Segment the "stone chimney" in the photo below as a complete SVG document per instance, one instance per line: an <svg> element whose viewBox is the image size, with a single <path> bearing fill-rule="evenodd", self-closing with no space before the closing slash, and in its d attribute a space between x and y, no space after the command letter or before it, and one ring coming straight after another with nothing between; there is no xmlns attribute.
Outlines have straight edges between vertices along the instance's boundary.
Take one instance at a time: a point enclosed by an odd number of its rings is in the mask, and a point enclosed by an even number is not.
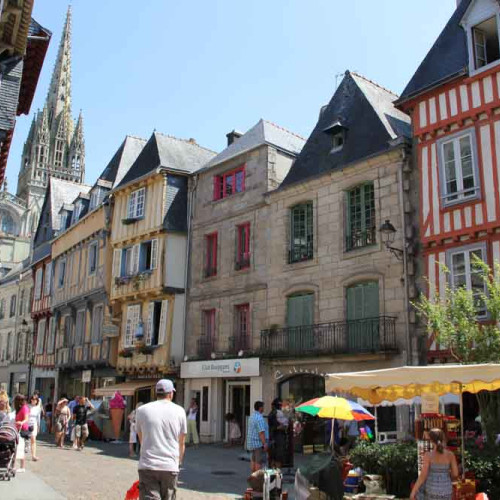
<svg viewBox="0 0 500 500"><path fill-rule="evenodd" d="M232 131L226 134L227 140L227 146L229 146L234 142L240 138L243 134L243 133L233 129Z"/></svg>

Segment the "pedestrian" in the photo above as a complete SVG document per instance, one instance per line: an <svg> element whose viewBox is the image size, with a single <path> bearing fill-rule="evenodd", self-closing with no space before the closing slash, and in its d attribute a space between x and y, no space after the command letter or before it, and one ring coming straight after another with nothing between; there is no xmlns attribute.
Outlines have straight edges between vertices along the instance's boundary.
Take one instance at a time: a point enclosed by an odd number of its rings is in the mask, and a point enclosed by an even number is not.
<svg viewBox="0 0 500 500"><path fill-rule="evenodd" d="M267 462L269 432L267 423L263 417L264 407L264 403L261 401L256 401L254 405L254 411L249 419L247 435L247 449L252 452L251 459L251 473L255 472L260 469L264 468Z"/></svg>
<svg viewBox="0 0 500 500"><path fill-rule="evenodd" d="M36 454L36 440L38 433L40 430L41 412L41 408L39 399L36 393L34 393L31 398L29 407L30 411L29 416L29 423L33 430L32 429L30 437L31 443L31 453L33 461L38 461L38 458Z"/></svg>
<svg viewBox="0 0 500 500"><path fill-rule="evenodd" d="M16 468L16 472L23 473L25 472L25 440L29 438L29 417L30 411L28 405L27 406L25 396L21 394L16 394L14 401L14 408L16 413L15 418L15 423L19 433L19 441L16 454L16 459L20 460L20 468Z"/></svg>
<svg viewBox="0 0 500 500"><path fill-rule="evenodd" d="M0 394L0 423L5 421L10 422L14 421L15 417L12 413L9 402L9 398L7 392L1 389Z"/></svg>
<svg viewBox="0 0 500 500"><path fill-rule="evenodd" d="M144 404L142 402L138 402L135 409L129 414L128 418L130 426L129 441L129 458L136 458L136 453L135 448L137 445L136 419L136 410Z"/></svg>
<svg viewBox="0 0 500 500"><path fill-rule="evenodd" d="M68 405L68 399L62 398L57 404L55 412L55 438L56 446L62 449L64 445L64 441L68 426L71 415Z"/></svg>
<svg viewBox="0 0 500 500"><path fill-rule="evenodd" d="M432 450L424 455L422 469L417 481L414 486L410 496L410 500L414 500L418 498L424 500L452 500L453 492L452 481L458 478L459 474L456 458L454 454L450 451L445 449L445 437L444 432L440 429L432 429L429 433L432 446Z"/></svg>
<svg viewBox="0 0 500 500"><path fill-rule="evenodd" d="M74 449L83 450L87 438L89 434L87 419L89 411L93 411L94 407L90 401L84 396L80 396L78 405L74 406L73 413L73 420L75 437L73 447Z"/></svg>
<svg viewBox="0 0 500 500"><path fill-rule="evenodd" d="M186 413L183 408L172 401L175 390L173 382L168 379L162 379L156 385L156 394L157 400L144 405L136 410L136 430L141 446L139 464L139 480L140 500L175 500L179 470L184 458L185 446L185 439L187 431Z"/></svg>
<svg viewBox="0 0 500 500"><path fill-rule="evenodd" d="M346 421L345 428L347 430L348 450L349 450L354 447L354 446L360 435L358 424L359 423L355 420L350 420L352 421Z"/></svg>
<svg viewBox="0 0 500 500"><path fill-rule="evenodd" d="M70 420L68 424L67 431L68 438L73 442L73 446L72 444L73 449L77 449L77 443L74 430L75 426L74 427L74 422L71 418L73 414L74 408L79 404L80 396L76 395L68 404L68 406L70 413Z"/></svg>
<svg viewBox="0 0 500 500"><path fill-rule="evenodd" d="M45 405L45 418L47 429L47 431L50 435L52 432L52 422L53 408L52 401L49 399Z"/></svg>
<svg viewBox="0 0 500 500"><path fill-rule="evenodd" d="M269 455L271 468L281 468L286 459L287 441L287 436L288 420L284 415L281 409L283 403L279 397L272 401L272 410L268 416L268 420L270 440L270 448Z"/></svg>
<svg viewBox="0 0 500 500"><path fill-rule="evenodd" d="M195 398L193 398L187 411L187 433L186 444L190 444L192 442L196 447L199 443L199 438L197 430L197 417L199 409L198 404Z"/></svg>

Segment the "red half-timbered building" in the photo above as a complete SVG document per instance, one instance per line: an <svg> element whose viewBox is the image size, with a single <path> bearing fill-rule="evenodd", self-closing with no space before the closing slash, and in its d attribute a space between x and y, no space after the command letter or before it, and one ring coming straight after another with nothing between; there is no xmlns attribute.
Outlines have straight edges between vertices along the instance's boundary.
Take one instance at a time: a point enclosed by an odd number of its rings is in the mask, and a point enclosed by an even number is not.
<svg viewBox="0 0 500 500"><path fill-rule="evenodd" d="M492 265L500 260L500 189L500 3L494 0L463 0L457 2L456 10L399 99L398 105L411 115L420 181L420 236L424 261L424 272L429 281L428 296L444 295L446 285L457 286L463 285L474 291L483 290L484 284L473 264L474 254ZM438 346L434 337L428 340L428 357L430 361L445 357L447 353ZM478 319L487 319L487 311L478 310ZM450 271L447 275L443 265Z"/></svg>

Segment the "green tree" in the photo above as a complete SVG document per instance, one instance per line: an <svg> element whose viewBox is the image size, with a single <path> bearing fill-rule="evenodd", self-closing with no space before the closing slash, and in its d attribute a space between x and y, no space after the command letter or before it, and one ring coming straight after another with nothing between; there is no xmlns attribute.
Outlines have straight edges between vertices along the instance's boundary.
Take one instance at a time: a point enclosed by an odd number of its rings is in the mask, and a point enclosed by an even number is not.
<svg viewBox="0 0 500 500"><path fill-rule="evenodd" d="M426 323L428 333L435 336L437 342L444 348L449 350L450 355L456 362L466 364L500 362L500 264L496 263L493 270L481 259L474 257L472 264L472 274L477 285L473 292L464 286L454 288L447 285L443 296L436 293L431 300L422 293L417 302L413 304ZM500 392L481 391L477 396L483 427L490 443L495 441L495 433L500 432ZM479 322L477 318L480 311L487 311L487 320ZM444 272L449 274L449 270L444 267Z"/></svg>

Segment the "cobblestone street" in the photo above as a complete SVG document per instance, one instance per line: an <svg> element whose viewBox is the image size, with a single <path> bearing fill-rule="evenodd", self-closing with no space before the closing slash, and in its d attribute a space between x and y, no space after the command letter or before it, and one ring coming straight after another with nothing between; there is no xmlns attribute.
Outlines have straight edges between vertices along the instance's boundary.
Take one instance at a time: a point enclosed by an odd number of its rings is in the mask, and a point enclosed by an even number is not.
<svg viewBox="0 0 500 500"><path fill-rule="evenodd" d="M68 447L62 450L56 449L52 443L40 441L38 454L41 460L37 462L27 461L27 474L20 474L10 482L0 482L0 498L12 500L27 500L35 498L39 500L61 500L67 498L73 500L123 500L127 490L137 478L137 460L128 458L127 454L128 450L127 444L117 445L92 441L81 453ZM249 462L240 460L241 450L214 445L203 445L196 449L188 448L186 452L185 467L180 476L180 491L178 495L179 500L208 500L241 498L246 488L246 478L249 472Z"/></svg>

